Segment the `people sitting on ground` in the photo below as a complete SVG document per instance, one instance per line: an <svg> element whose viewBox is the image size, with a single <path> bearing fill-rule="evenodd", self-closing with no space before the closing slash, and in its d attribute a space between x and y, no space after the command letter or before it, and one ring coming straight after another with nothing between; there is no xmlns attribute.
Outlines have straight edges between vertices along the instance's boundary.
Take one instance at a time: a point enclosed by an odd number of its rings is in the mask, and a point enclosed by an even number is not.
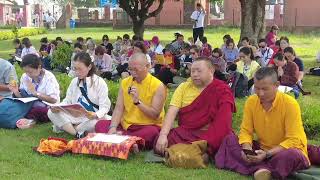
<svg viewBox="0 0 320 180"><path fill-rule="evenodd" d="M20 86L14 86L10 85L9 88L13 93L14 97L20 98L27 97L35 97L39 99L39 101L37 101L33 104L32 108L29 112L26 117L28 119L32 119L39 122L48 122L49 120L47 115L48 109L48 105L42 102L45 102L53 104L60 102L60 89L59 84L53 73L43 68L41 60L39 57L33 54L26 54L22 59L21 66L24 72L24 73L21 77L20 82Z"/></svg>
<svg viewBox="0 0 320 180"><path fill-rule="evenodd" d="M65 99L60 103L63 105L70 105L80 103L86 110L70 110L70 109L63 111L59 108L55 107L51 107L48 112L48 116L54 125L53 128L54 132L64 131L79 138L83 137L85 132L94 132L94 126L97 120L109 118L107 114L109 111L111 104L108 95L108 87L105 81L100 77L95 74L96 67L93 63L89 54L84 52L79 52L74 58L74 68L76 76L71 82L68 88Z"/></svg>
<svg viewBox="0 0 320 180"><path fill-rule="evenodd" d="M195 45L192 45L190 48L190 55L192 59L191 58L191 62L187 61L184 61L183 64L184 65L182 69L181 68L181 72L182 76L187 78L190 77L191 71L191 66L195 59L198 59L196 58L200 57L200 52L199 48Z"/></svg>
<svg viewBox="0 0 320 180"><path fill-rule="evenodd" d="M275 66L275 71L277 72L279 83L280 81L280 85L285 86L292 87L294 92L295 96L299 96L299 89L296 87L297 85L299 73L299 69L297 65L294 62L288 61L282 53L278 53L274 58Z"/></svg>
<svg viewBox="0 0 320 180"><path fill-rule="evenodd" d="M37 51L32 45L30 40L28 39L30 38L23 38L22 41L23 48L22 50L21 57L22 59L25 55L29 54L33 54L39 57L39 55Z"/></svg>
<svg viewBox="0 0 320 180"><path fill-rule="evenodd" d="M222 141L228 134L232 133L232 113L235 112L235 105L234 98L230 89L225 82L223 82L214 78L214 67L210 59L203 57L199 57L193 63L191 69L191 78L178 86L172 97L168 111L165 118L164 123L157 141L154 147L155 152L164 155L166 148L179 143L188 144L200 140L205 140L209 144L208 152L212 158L219 147ZM172 127L177 116L179 116L178 127L174 128Z"/></svg>
<svg viewBox="0 0 320 180"><path fill-rule="evenodd" d="M245 103L243 117L238 137L233 134L227 136L223 141L215 157L215 164L218 168L231 170L246 175L253 175L255 179L271 179L271 176L276 179L286 179L287 176L298 170L307 169L310 165L307 149L307 138L303 126L299 104L295 99L288 95L278 91L279 82L277 74L272 67L264 67L257 71L254 78L254 86L256 94L249 97Z"/></svg>
<svg viewBox="0 0 320 180"><path fill-rule="evenodd" d="M205 37L203 37L201 41L203 43L201 48L200 55L201 56L206 57L210 57L211 55L212 50L212 46L207 42L207 38Z"/></svg>
<svg viewBox="0 0 320 180"><path fill-rule="evenodd" d="M120 51L121 53L122 39L120 36L117 36L117 38L113 45L114 49L113 48L112 54L116 60L119 60L120 56L121 56Z"/></svg>
<svg viewBox="0 0 320 180"><path fill-rule="evenodd" d="M84 38L82 37L77 37L76 42L77 43L82 44L80 45L85 46Z"/></svg>
<svg viewBox="0 0 320 180"><path fill-rule="evenodd" d="M143 41L136 41L133 46L133 54L140 52L140 53L144 53L146 55L148 63L150 63L151 66L152 64L151 57L150 57L148 53L147 55L147 49Z"/></svg>
<svg viewBox="0 0 320 180"><path fill-rule="evenodd" d="M49 42L47 37L42 37L44 38L41 38L40 42L40 46L39 51L41 56L43 56L45 54L49 54L50 50Z"/></svg>
<svg viewBox="0 0 320 180"><path fill-rule="evenodd" d="M280 40L278 40L274 43L276 44L269 47L273 50L273 53L274 51L273 55L277 54L280 48Z"/></svg>
<svg viewBox="0 0 320 180"><path fill-rule="evenodd" d="M258 50L257 50L256 46L251 45L250 42L249 38L247 37L243 37L241 40L241 44L239 48L239 52L242 47L247 47L251 48L251 49L253 53L255 58L257 58L255 57L259 54L257 54Z"/></svg>
<svg viewBox="0 0 320 180"><path fill-rule="evenodd" d="M252 87L254 79L253 79L256 72L260 67L260 66L257 62L253 60L254 58L253 54L250 48L246 47L244 47L240 50L239 55L239 59L241 60L237 62L237 71L247 76L248 80L248 90Z"/></svg>
<svg viewBox="0 0 320 180"><path fill-rule="evenodd" d="M232 39L230 35L228 34L227 34L223 36L223 42L225 43L222 44L220 49L222 50L226 48L227 48L227 43L226 45L227 41L227 40Z"/></svg>
<svg viewBox="0 0 320 180"><path fill-rule="evenodd" d="M112 55L113 47L113 46L110 42L108 35L103 35L102 39L102 43L100 45L104 47L105 47L106 51L107 54L111 56Z"/></svg>
<svg viewBox="0 0 320 180"><path fill-rule="evenodd" d="M115 108L111 120L102 120L97 122L96 127L96 132L99 133L109 133L107 134L121 133L125 135L129 135L141 137L145 140L146 149L152 149L155 139L158 135L164 118L164 106L166 99L166 90L164 85L156 78L149 73L150 66L144 53L135 53L130 57L129 64L129 70L132 75L122 80L121 83Z"/></svg>
<svg viewBox="0 0 320 180"><path fill-rule="evenodd" d="M177 40L169 45L169 47L168 47L174 56L178 58L182 55L182 50L185 46L186 43L184 41L184 36L182 34L178 34L177 36Z"/></svg>
<svg viewBox="0 0 320 180"><path fill-rule="evenodd" d="M75 68L74 70L75 66L75 64L74 66L75 62L74 59L76 55L77 54L81 52L83 52L83 47L80 43L76 43L74 44L74 48L71 58L70 63L70 67L69 71L68 76L73 78L76 77Z"/></svg>
<svg viewBox="0 0 320 180"><path fill-rule="evenodd" d="M95 42L91 39L88 39L86 43L86 52L90 55L93 60L94 60L95 50L96 46Z"/></svg>
<svg viewBox="0 0 320 180"><path fill-rule="evenodd" d="M210 57L210 59L211 59L215 69L214 77L218 79L223 81L227 81L226 74L226 67L227 63L226 62L222 57L222 50L218 48L214 48L216 49L213 49L212 54Z"/></svg>
<svg viewBox="0 0 320 180"><path fill-rule="evenodd" d="M275 43L277 40L277 33L279 29L277 25L273 25L271 28L271 29L268 33L265 38L267 46L269 47L275 45Z"/></svg>
<svg viewBox="0 0 320 180"><path fill-rule="evenodd" d="M195 41L194 43L193 37L190 37L188 38L186 43L190 45L190 46L194 45Z"/></svg>
<svg viewBox="0 0 320 180"><path fill-rule="evenodd" d="M169 49L163 49L163 58L161 61L163 62L156 62L156 64L154 68L155 70L155 74L164 85L169 86L174 83L173 81L173 77L177 74L177 70L175 67L174 57L171 53Z"/></svg>
<svg viewBox="0 0 320 180"><path fill-rule="evenodd" d="M226 42L227 47L223 49L222 50L223 54L223 58L227 63L229 65L236 62L238 58L239 54L237 47L236 47L233 39L228 39Z"/></svg>
<svg viewBox="0 0 320 180"><path fill-rule="evenodd" d="M298 92L302 92L304 94L310 94L306 92L302 89L302 82L304 75L304 64L302 60L296 56L294 49L291 47L287 47L283 50L285 58L289 61L287 62L292 62L296 64L298 67L299 72L298 75L298 79L296 88L294 88L295 97L298 98L300 93Z"/></svg>
<svg viewBox="0 0 320 180"><path fill-rule="evenodd" d="M280 39L280 49L279 47L278 51L274 51L273 55L278 54L276 53L280 53L284 54L284 50L286 47L290 47L289 41L288 37L284 36L283 35ZM270 67L274 66L274 62L273 57L272 58L269 62L268 66Z"/></svg>
<svg viewBox="0 0 320 180"><path fill-rule="evenodd" d="M13 62L17 61L16 58L17 56L17 58L21 58L21 54L22 54L23 47L19 39L14 39L13 41L13 45L15 49L15 52L12 54L8 54L12 57L9 60L10 63L13 64L15 63Z"/></svg>
<svg viewBox="0 0 320 180"><path fill-rule="evenodd" d="M265 39L260 39L258 43L259 46L258 55L259 53L258 57L259 57L257 61L258 61L261 66L261 67L265 67L268 66L270 60L273 56L274 52L270 47L268 47Z"/></svg>
<svg viewBox="0 0 320 180"><path fill-rule="evenodd" d="M108 54L107 55L106 50L103 46L99 45L100 46L97 46L95 50L94 63L97 69L97 75L98 75L103 78L106 78L107 80L111 80L112 74L112 67L113 61L112 57Z"/></svg>
<svg viewBox="0 0 320 180"><path fill-rule="evenodd" d="M11 86L18 86L17 81L17 77L15 68L10 62L0 58L0 97L12 97L12 93L9 88L9 84L11 84Z"/></svg>
<svg viewBox="0 0 320 180"><path fill-rule="evenodd" d="M160 40L158 36L153 36L152 40L151 41L152 46L151 48L153 52L157 55L162 55L163 53L163 49L164 49L161 43L160 44Z"/></svg>
<svg viewBox="0 0 320 180"><path fill-rule="evenodd" d="M64 45L64 42L62 38L63 37L56 37L56 39L55 39L57 43L57 47L62 45L63 43Z"/></svg>

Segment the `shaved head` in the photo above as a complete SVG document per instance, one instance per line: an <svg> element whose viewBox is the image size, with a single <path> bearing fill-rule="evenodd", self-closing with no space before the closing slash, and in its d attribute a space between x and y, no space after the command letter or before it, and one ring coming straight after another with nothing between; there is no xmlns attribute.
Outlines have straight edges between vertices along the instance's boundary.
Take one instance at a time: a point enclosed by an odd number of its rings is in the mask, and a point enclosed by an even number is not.
<svg viewBox="0 0 320 180"><path fill-rule="evenodd" d="M135 64L137 63L141 65L146 65L148 63L146 55L144 53L136 52L138 53L134 53L129 59L129 63L131 62Z"/></svg>

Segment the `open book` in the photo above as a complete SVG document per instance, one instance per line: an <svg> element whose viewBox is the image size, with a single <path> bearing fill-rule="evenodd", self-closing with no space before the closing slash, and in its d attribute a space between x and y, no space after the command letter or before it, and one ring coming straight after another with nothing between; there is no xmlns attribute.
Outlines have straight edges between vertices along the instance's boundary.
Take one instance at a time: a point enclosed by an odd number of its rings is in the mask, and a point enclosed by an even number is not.
<svg viewBox="0 0 320 180"><path fill-rule="evenodd" d="M285 93L290 92L293 88L292 87L284 86L280 85L278 88L278 91Z"/></svg>
<svg viewBox="0 0 320 180"><path fill-rule="evenodd" d="M51 107L56 107L62 110L63 111L68 112L66 113L71 114L76 117L83 116L84 116L88 113L89 113L80 103L72 104L53 104L45 102L44 103Z"/></svg>
<svg viewBox="0 0 320 180"><path fill-rule="evenodd" d="M38 98L34 97L19 98L8 98L10 97L6 98L6 99L10 99L20 101L24 103L27 103L38 100Z"/></svg>
<svg viewBox="0 0 320 180"><path fill-rule="evenodd" d="M21 62L22 62L22 58L15 56L15 60Z"/></svg>

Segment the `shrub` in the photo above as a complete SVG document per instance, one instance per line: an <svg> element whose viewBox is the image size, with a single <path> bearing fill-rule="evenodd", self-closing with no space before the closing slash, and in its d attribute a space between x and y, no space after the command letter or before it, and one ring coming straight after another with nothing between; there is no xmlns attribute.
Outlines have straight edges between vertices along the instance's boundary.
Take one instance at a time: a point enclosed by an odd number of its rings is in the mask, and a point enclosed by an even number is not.
<svg viewBox="0 0 320 180"><path fill-rule="evenodd" d="M20 38L21 37L31 36L40 34L44 34L47 33L47 30L43 28L31 28L21 29L13 30L16 28L12 27L11 26L12 31L1 31L0 34L0 40L5 40L12 39L16 38L16 36Z"/></svg>
<svg viewBox="0 0 320 180"><path fill-rule="evenodd" d="M66 44L61 44L63 45L58 46L57 50L55 50L52 57L51 66L54 68L60 69L62 70L69 66L69 65L73 51L73 50L70 46Z"/></svg>

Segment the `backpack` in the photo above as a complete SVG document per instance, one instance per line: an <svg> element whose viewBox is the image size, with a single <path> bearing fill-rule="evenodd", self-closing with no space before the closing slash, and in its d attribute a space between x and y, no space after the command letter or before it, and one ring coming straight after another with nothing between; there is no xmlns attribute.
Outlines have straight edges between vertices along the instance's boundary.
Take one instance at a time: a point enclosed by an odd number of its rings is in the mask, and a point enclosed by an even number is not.
<svg viewBox="0 0 320 180"><path fill-rule="evenodd" d="M320 76L320 67L313 67L315 68L311 68L309 71L309 74L312 75Z"/></svg>
<svg viewBox="0 0 320 180"><path fill-rule="evenodd" d="M235 97L241 98L249 95L248 88L248 77L243 74L238 72L234 72L231 78L231 81L229 81L229 84L233 93Z"/></svg>

